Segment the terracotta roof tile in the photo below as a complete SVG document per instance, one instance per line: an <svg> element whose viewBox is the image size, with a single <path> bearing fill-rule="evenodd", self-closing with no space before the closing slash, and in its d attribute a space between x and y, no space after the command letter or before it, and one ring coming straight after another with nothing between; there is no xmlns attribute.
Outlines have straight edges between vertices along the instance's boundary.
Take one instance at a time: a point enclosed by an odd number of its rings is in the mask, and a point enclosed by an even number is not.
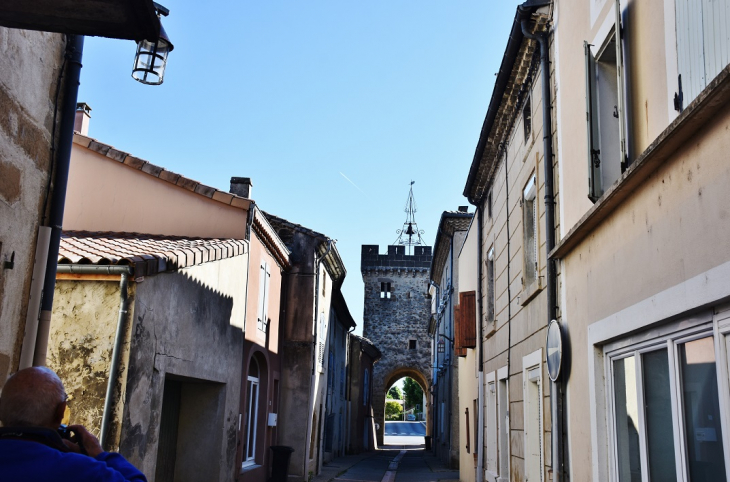
<svg viewBox="0 0 730 482"><path fill-rule="evenodd" d="M66 231L62 235L58 259L59 264L131 265L135 268L135 276L146 276L161 272L168 271L244 254L246 241L234 239L191 238L133 233L92 232L80 231Z"/></svg>

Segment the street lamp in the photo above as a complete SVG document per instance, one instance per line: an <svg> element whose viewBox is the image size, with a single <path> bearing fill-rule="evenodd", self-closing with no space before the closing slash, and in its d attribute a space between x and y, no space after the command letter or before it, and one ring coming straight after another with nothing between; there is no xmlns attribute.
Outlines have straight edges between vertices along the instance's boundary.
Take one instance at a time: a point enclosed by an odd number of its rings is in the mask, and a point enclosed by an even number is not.
<svg viewBox="0 0 730 482"><path fill-rule="evenodd" d="M146 40L138 41L132 74L134 79L144 84L151 85L159 85L163 83L163 78L168 54L172 51L174 47L160 22L160 33L158 38L154 41ZM158 18L169 15L169 10L161 5L154 3Z"/></svg>

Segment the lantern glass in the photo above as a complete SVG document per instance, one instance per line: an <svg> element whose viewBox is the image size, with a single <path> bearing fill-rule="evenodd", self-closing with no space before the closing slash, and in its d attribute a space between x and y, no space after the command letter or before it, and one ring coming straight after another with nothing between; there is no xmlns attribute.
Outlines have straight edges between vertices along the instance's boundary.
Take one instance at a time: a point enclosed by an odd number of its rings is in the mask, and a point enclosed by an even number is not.
<svg viewBox="0 0 730 482"><path fill-rule="evenodd" d="M142 83L150 85L162 85L168 54L174 48L161 27L161 36L154 42L146 40L138 42L132 75L134 79Z"/></svg>
<svg viewBox="0 0 730 482"><path fill-rule="evenodd" d="M442 338L441 340L438 341L437 348L437 352L440 353L444 353L445 351L445 343Z"/></svg>

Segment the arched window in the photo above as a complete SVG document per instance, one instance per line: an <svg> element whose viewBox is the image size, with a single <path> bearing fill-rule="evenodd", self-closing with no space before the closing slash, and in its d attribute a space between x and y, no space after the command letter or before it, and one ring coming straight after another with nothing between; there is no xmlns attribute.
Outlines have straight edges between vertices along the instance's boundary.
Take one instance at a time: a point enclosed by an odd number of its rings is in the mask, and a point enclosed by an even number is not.
<svg viewBox="0 0 730 482"><path fill-rule="evenodd" d="M258 417L259 394L260 376L260 368L256 358L252 356L248 371L246 394L247 392L246 413L244 419L246 422L244 433L244 444L243 467L255 464L257 423Z"/></svg>

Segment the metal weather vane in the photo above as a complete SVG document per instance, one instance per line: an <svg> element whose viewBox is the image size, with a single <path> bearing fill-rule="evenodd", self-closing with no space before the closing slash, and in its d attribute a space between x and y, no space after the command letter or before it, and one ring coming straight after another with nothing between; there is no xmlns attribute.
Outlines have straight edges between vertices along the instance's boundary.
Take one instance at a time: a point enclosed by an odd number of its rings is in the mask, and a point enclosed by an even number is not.
<svg viewBox="0 0 730 482"><path fill-rule="evenodd" d="M413 246L424 245L426 244L420 235L424 233L424 231L419 229L415 220L415 214L417 209L413 194L413 185L416 181L411 181L409 195L404 210L407 214L407 217L402 229L397 230L398 237L393 244L396 245L403 245L408 247L408 254L411 254L411 249Z"/></svg>

